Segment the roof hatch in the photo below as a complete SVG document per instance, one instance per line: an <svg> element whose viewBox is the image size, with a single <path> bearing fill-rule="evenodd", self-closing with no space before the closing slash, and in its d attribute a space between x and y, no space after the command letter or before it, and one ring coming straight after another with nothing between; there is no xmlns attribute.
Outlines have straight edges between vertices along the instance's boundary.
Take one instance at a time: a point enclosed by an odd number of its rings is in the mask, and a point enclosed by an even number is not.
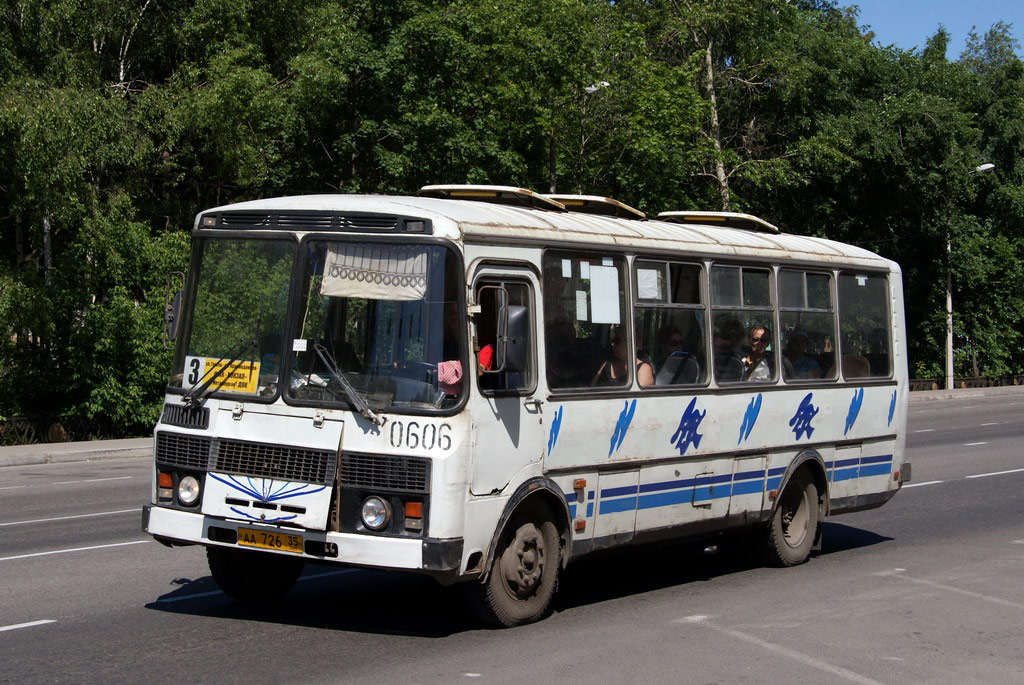
<svg viewBox="0 0 1024 685"><path fill-rule="evenodd" d="M560 203L528 189L505 186L471 185L430 185L421 187L416 195L423 197L477 201L521 207L528 207L562 212L566 211L566 207Z"/></svg>
<svg viewBox="0 0 1024 685"><path fill-rule="evenodd" d="M776 226L753 215L729 212L691 211L686 212L680 211L660 212L656 218L663 221L675 223L687 224L719 225L726 227L752 231L778 234L782 231Z"/></svg>
<svg viewBox="0 0 1024 685"><path fill-rule="evenodd" d="M646 216L643 212L614 199L600 196L561 194L547 194L547 198L561 203L568 211L641 220L646 220Z"/></svg>

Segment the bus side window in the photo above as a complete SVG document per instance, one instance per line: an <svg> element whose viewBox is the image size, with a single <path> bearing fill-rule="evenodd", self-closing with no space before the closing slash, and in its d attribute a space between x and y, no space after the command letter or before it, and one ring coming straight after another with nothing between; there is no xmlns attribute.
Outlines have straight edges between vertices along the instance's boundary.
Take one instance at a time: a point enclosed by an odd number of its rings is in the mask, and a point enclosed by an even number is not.
<svg viewBox="0 0 1024 685"><path fill-rule="evenodd" d="M546 375L549 389L588 388L595 383L595 376L601 375L597 386L627 386L636 372L631 363L621 372L601 373L612 361L613 339L621 332L626 321L625 282L626 267L623 255L555 251L550 249L543 256L543 289Z"/></svg>
<svg viewBox="0 0 1024 685"><path fill-rule="evenodd" d="M482 309L476 318L476 329L477 335L475 347L476 365L480 388L485 391L517 391L531 386L533 373L532 366L533 337L530 323L532 309L529 285L520 282L504 281L483 284L477 287L477 301ZM499 341L502 299L508 324L508 336L503 345L504 361L499 353Z"/></svg>
<svg viewBox="0 0 1024 685"><path fill-rule="evenodd" d="M832 274L782 269L778 276L782 352L783 358L783 376L786 381L835 378L835 352L832 343L834 337L835 317L832 305L831 290Z"/></svg>
<svg viewBox="0 0 1024 685"><path fill-rule="evenodd" d="M700 265L636 260L635 264L635 326L638 359L653 364L654 386L687 385L705 383L707 372L705 342L706 308L703 302L700 284L702 269Z"/></svg>
<svg viewBox="0 0 1024 685"><path fill-rule="evenodd" d="M886 276L844 273L839 276L839 307L841 367L845 378L886 377L892 374L890 319L888 305L888 289Z"/></svg>

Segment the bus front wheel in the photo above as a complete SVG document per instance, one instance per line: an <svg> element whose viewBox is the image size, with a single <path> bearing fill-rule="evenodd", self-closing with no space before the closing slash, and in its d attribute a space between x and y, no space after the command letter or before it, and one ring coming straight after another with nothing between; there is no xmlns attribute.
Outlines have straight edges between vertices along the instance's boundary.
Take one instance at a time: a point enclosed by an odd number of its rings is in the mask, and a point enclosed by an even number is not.
<svg viewBox="0 0 1024 685"><path fill-rule="evenodd" d="M816 534L819 517L819 502L817 488L807 473L801 473L794 476L787 485L771 519L765 540L764 551L766 559L770 565L786 567L801 564L808 559Z"/></svg>
<svg viewBox="0 0 1024 685"><path fill-rule="evenodd" d="M223 547L207 547L208 564L214 580L220 589L231 598L244 603L259 603L270 602L281 597L289 591L296 582L304 567L304 562L301 558Z"/></svg>
<svg viewBox="0 0 1024 685"><path fill-rule="evenodd" d="M549 516L520 514L511 520L502 533L497 546L487 581L483 583L470 583L465 586L470 609L474 615L484 623L500 627L511 627L537 621L547 613L556 590L561 562L559 534Z"/></svg>

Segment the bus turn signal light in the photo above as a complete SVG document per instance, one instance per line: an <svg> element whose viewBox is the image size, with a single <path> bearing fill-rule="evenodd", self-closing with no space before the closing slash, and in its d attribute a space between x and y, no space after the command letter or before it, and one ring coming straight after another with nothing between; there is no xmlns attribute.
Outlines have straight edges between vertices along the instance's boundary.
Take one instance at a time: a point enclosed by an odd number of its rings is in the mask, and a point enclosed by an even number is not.
<svg viewBox="0 0 1024 685"><path fill-rule="evenodd" d="M417 502L409 501L404 503L406 518L410 518L421 519L423 511L423 502Z"/></svg>
<svg viewBox="0 0 1024 685"><path fill-rule="evenodd" d="M158 475L158 487L163 488L173 488L173 480L171 474L164 472L160 472Z"/></svg>

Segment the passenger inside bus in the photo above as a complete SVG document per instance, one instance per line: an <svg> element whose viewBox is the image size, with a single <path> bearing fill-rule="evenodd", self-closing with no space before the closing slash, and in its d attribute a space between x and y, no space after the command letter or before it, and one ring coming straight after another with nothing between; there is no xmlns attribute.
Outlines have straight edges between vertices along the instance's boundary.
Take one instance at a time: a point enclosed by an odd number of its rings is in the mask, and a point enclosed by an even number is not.
<svg viewBox="0 0 1024 685"><path fill-rule="evenodd" d="M771 341L771 333L767 327L756 325L750 328L748 342L750 351L742 360L744 369L743 376L744 381L764 382L772 380L773 370L770 361L772 355L768 351Z"/></svg>
<svg viewBox="0 0 1024 685"><path fill-rule="evenodd" d="M629 348L624 329L620 326L613 333L610 345L609 356L598 369L590 383L591 386L606 386L623 385L628 382L628 368L627 363ZM648 362L634 356L634 360L638 383L642 386L651 386L655 383L652 365Z"/></svg>
<svg viewBox="0 0 1024 685"><path fill-rule="evenodd" d="M744 335L743 326L738 319L731 316L724 316L717 319L714 334L714 353L715 376L717 381L741 381L744 373L744 365L740 345Z"/></svg>
<svg viewBox="0 0 1024 685"><path fill-rule="evenodd" d="M660 351L656 363L657 373L655 377L655 385L664 385L688 384L697 382L700 372L700 366L695 355L684 348L684 340L681 331L673 325L665 325L659 333Z"/></svg>
<svg viewBox="0 0 1024 685"><path fill-rule="evenodd" d="M795 329L789 335L786 346L783 352L784 357L784 367L783 372L786 380L795 379L814 379L822 377L822 369L818 362L807 353L810 345L807 335L801 329Z"/></svg>

